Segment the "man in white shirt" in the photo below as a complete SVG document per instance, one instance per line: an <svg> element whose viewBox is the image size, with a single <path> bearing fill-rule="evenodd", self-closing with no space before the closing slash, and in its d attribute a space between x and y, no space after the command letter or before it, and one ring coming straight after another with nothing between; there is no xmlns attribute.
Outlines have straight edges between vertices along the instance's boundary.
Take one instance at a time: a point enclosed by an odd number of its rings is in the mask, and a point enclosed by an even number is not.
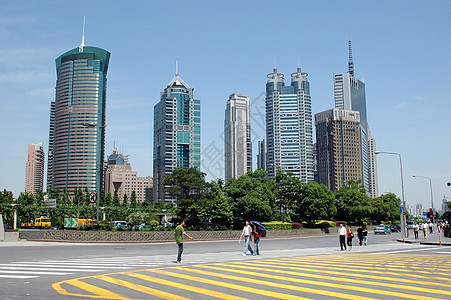
<svg viewBox="0 0 451 300"><path fill-rule="evenodd" d="M241 240L244 235L245 240L245 244L242 256L246 256L247 250L249 250L251 255L253 255L253 250L250 244L250 241L252 241L252 228L249 221L246 221L246 224L243 229L240 239Z"/></svg>
<svg viewBox="0 0 451 300"><path fill-rule="evenodd" d="M340 245L342 251L345 250L346 250L346 233L347 235L346 228L342 225L344 224L340 224L340 226L338 230Z"/></svg>

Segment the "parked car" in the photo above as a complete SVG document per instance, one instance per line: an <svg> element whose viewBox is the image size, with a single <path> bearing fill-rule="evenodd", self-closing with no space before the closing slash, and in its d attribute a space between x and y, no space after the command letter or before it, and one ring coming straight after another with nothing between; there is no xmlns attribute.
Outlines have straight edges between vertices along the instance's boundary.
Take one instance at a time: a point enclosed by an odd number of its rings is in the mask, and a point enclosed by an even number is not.
<svg viewBox="0 0 451 300"><path fill-rule="evenodd" d="M407 220L406 225L407 223L407 229L413 229L414 227L415 222L412 220Z"/></svg>
<svg viewBox="0 0 451 300"><path fill-rule="evenodd" d="M390 228L389 226L391 232L401 232L401 227L399 225L393 224L391 226L390 224Z"/></svg>
<svg viewBox="0 0 451 300"><path fill-rule="evenodd" d="M126 221L111 221L113 222L109 222L113 225L113 229L120 230L129 230L128 225Z"/></svg>
<svg viewBox="0 0 451 300"><path fill-rule="evenodd" d="M385 233L391 234L391 232L389 226L383 224L379 224L381 225L376 226L374 230L374 233L377 234L387 234Z"/></svg>
<svg viewBox="0 0 451 300"><path fill-rule="evenodd" d="M151 227L150 225L143 224L139 224L141 225L134 225L132 229L135 230L139 230L148 228L152 228Z"/></svg>

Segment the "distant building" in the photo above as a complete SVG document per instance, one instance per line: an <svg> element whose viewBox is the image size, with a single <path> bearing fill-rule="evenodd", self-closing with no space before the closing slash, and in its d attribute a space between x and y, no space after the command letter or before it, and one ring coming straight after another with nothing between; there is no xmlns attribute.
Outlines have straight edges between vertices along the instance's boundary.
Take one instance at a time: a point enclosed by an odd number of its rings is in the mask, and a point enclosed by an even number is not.
<svg viewBox="0 0 451 300"><path fill-rule="evenodd" d="M194 167L200 170L200 100L194 99L193 92L194 89L188 86L178 75L176 70L175 76L161 94L159 103L154 106L154 141L153 145L154 195L154 201L163 201L170 202L175 201L171 194L165 192L165 187L163 183L165 176L171 174L173 170L179 167L187 168Z"/></svg>
<svg viewBox="0 0 451 300"><path fill-rule="evenodd" d="M34 194L38 193L39 191L43 191L44 175L45 156L44 151L43 144L42 143L38 144L28 144L28 157L26 167L25 190L26 192Z"/></svg>
<svg viewBox="0 0 451 300"><path fill-rule="evenodd" d="M135 191L137 202L151 201L152 199L151 193L153 185L152 177L138 177L138 173L132 169L128 159L128 156L118 152L114 148L112 154L108 156L107 165L105 172L105 185L104 189L106 194L110 193L113 194L117 190L121 202L125 193L129 200L133 191Z"/></svg>
<svg viewBox="0 0 451 300"><path fill-rule="evenodd" d="M349 51L348 72L334 75L334 88L335 108L346 110L358 111L360 115L360 129L361 166L363 175L361 179L364 187L368 195L372 197L377 197L377 175L375 153L375 139L371 136L367 118L366 98L365 89L365 80L354 77L354 66L352 57L351 42L349 40Z"/></svg>
<svg viewBox="0 0 451 300"><path fill-rule="evenodd" d="M65 53L56 59L56 68L57 76L55 101L51 104L49 138L48 182L47 189L66 189L71 195L75 189L86 188L90 191L99 192L103 182L103 169L105 138L105 130L107 75L110 57L110 52L94 47L85 47L83 41L81 46Z"/></svg>
<svg viewBox="0 0 451 300"><path fill-rule="evenodd" d="M264 139L260 141L258 141L258 145L257 164L257 169L267 170L266 169L266 151L267 153L266 146L266 140Z"/></svg>
<svg viewBox="0 0 451 300"><path fill-rule="evenodd" d="M450 212L451 210L451 208L448 206L450 202L446 197L444 194L442 202L441 207L440 213L442 214L446 212Z"/></svg>
<svg viewBox="0 0 451 300"><path fill-rule="evenodd" d="M314 180L312 117L310 90L310 86L307 79L308 73L302 72L299 67L296 72L291 74L291 86L285 86L283 74L279 73L274 68L273 73L267 74L268 80L266 86L266 145L267 149L266 164L269 178L273 178L276 174L277 170L280 169L285 172L290 171L295 176L300 178L301 182L306 183Z"/></svg>
<svg viewBox="0 0 451 300"><path fill-rule="evenodd" d="M356 181L361 180L363 175L361 166L360 119L359 112L350 110L332 109L316 114L315 115L316 137L318 178L319 183L327 186L332 191L337 190L341 187L346 185L350 180Z"/></svg>
<svg viewBox="0 0 451 300"><path fill-rule="evenodd" d="M226 105L224 126L225 138L225 180L226 182L233 178L237 178L245 174L252 169L252 152L251 129L250 96L235 93L230 95Z"/></svg>

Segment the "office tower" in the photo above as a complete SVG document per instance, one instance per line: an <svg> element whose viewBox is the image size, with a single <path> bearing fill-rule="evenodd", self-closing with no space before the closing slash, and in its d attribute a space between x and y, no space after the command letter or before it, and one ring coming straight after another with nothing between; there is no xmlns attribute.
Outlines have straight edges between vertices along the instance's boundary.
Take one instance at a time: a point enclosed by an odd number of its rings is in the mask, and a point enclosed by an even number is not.
<svg viewBox="0 0 451 300"><path fill-rule="evenodd" d="M377 172L377 167L376 152L375 154L376 148L376 142L372 135L370 130L368 126L368 138L369 138L368 142L369 152L368 150L369 158L369 188L368 193L371 198L374 198L378 196Z"/></svg>
<svg viewBox="0 0 451 300"><path fill-rule="evenodd" d="M109 155L107 161L107 166L105 172L105 194L109 193L113 194L117 190L121 202L125 193L129 200L133 191L135 191L137 202L151 201L151 192L153 184L152 177L138 177L138 173L132 170L132 168L129 162L128 156L118 152L117 149L113 148L112 154Z"/></svg>
<svg viewBox="0 0 451 300"><path fill-rule="evenodd" d="M165 176L172 173L173 170L179 167L187 168L194 167L200 170L200 100L193 99L193 88L191 88L179 77L177 69L176 74L172 80L160 95L160 101L154 107L154 140L153 151L154 159L153 163L154 177L154 201L176 201L171 194L165 192L163 182Z"/></svg>
<svg viewBox="0 0 451 300"><path fill-rule="evenodd" d="M285 86L284 81L284 75L278 72L274 68L273 73L267 74L268 80L266 86L266 101L265 105L266 115L266 128L267 160L266 164L269 178L273 178L279 168L285 172L290 171L304 183L314 181L313 160L312 118L310 88L307 78L308 74L302 71L299 67L296 72L291 75L291 86Z"/></svg>
<svg viewBox="0 0 451 300"><path fill-rule="evenodd" d="M251 170L252 170L252 153L251 130L250 97L251 96L235 93L230 95L226 105L224 129L225 135L225 180L226 182L232 178L237 178Z"/></svg>
<svg viewBox="0 0 451 300"><path fill-rule="evenodd" d="M354 77L354 68L351 45L351 41L348 42L349 50L348 73L334 74L334 86L335 108L346 110L358 111L360 115L361 158L362 172L362 176L361 181L368 195L373 196L377 196L374 194L377 190L376 166L375 163L374 155L375 148L370 145L370 140L375 146L375 141L373 137L370 137L367 116L365 86L364 80Z"/></svg>
<svg viewBox="0 0 451 300"><path fill-rule="evenodd" d="M266 151L267 153L266 146L266 140L264 139L260 141L258 141L258 145L257 164L257 169L267 170L266 169Z"/></svg>
<svg viewBox="0 0 451 300"><path fill-rule="evenodd" d="M57 76L55 101L51 104L49 139L48 188L52 189L67 190L71 196L75 189L87 188L93 192L99 192L103 182L103 164L105 137L105 126L107 74L110 57L110 53L105 50L95 47L84 47L84 35L80 47L71 50L63 54L56 59L56 70Z"/></svg>
<svg viewBox="0 0 451 300"><path fill-rule="evenodd" d="M360 139L360 114L356 111L336 109L331 109L315 114L316 138L317 156L318 178L319 183L327 186L332 191L337 190L342 186L347 184L351 180L357 181L362 178Z"/></svg>
<svg viewBox="0 0 451 300"><path fill-rule="evenodd" d="M44 176L44 169L45 157L43 145L42 143L38 144L28 144L28 155L26 167L25 192L35 194L43 190Z"/></svg>

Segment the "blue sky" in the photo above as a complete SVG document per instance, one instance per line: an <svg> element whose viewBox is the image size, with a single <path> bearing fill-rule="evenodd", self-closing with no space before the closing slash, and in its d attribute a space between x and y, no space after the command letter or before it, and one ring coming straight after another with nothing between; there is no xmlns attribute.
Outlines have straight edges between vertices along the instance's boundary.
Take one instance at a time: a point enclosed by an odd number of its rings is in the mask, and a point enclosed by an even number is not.
<svg viewBox="0 0 451 300"><path fill-rule="evenodd" d="M224 176L222 136L225 104L230 94L236 92L250 94L252 102L254 144L264 137L264 93L267 74L271 72L276 60L278 70L288 79L299 63L303 71L309 73L313 113L333 108L333 73L347 72L348 38L352 39L355 75L365 79L368 119L379 150L397 152L402 154L406 202L411 205L421 201L426 206L430 201L428 180L412 178L412 174L432 177L435 207L439 205L445 194L451 200L451 190L445 183L451 180L450 104L451 60L451 2L445 1L135 1L1 1L0 6L0 154L2 158L0 177L0 189L12 190L16 197L24 188L27 144L43 142L47 152L50 102L54 99L55 79L55 58L81 44L82 18L86 16L85 45L99 47L112 52L108 76L106 152L110 154L114 141L120 150L129 155L132 166L142 177L152 175L153 107L159 100L160 93L172 79L175 71L175 60L179 60L179 74L194 90L195 98L200 99L202 106L202 170L208 174L208 179ZM396 156L380 155L378 159L379 193L393 192L400 196L399 162Z"/></svg>

